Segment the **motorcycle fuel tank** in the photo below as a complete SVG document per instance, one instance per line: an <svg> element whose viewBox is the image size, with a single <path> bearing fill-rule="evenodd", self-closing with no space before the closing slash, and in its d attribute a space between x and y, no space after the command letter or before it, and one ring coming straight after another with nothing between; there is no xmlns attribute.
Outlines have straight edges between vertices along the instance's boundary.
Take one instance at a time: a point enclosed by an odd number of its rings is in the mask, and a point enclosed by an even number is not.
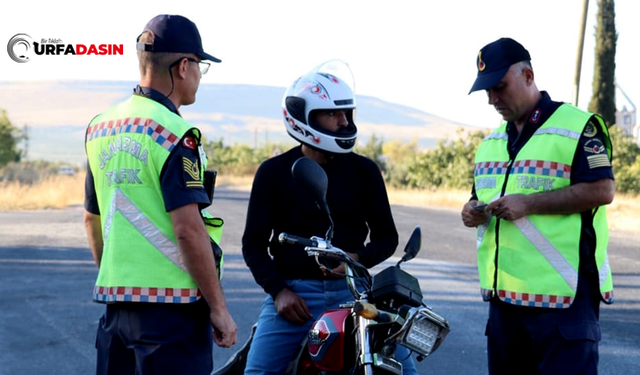
<svg viewBox="0 0 640 375"><path fill-rule="evenodd" d="M351 309L337 309L324 312L318 320L317 319L309 332L308 347L309 354L317 367L323 370L330 371L338 371L342 369L344 365L345 348L346 334L345 336L346 322L351 313Z"/></svg>

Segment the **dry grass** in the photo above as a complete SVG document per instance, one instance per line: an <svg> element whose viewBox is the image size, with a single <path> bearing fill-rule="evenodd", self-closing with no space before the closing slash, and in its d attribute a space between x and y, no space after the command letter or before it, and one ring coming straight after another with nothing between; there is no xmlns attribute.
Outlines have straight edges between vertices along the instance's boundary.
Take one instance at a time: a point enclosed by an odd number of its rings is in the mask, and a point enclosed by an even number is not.
<svg viewBox="0 0 640 375"><path fill-rule="evenodd" d="M84 175L77 174L73 176L61 175L52 176L32 185L17 183L18 182L0 183L0 211L18 210L57 209L73 205L83 204L84 194Z"/></svg>
<svg viewBox="0 0 640 375"><path fill-rule="evenodd" d="M465 202L467 202L470 196L470 190L455 190L451 189L443 190L419 190L397 189L389 188L388 193L391 204L424 207L435 207L460 211Z"/></svg>
<svg viewBox="0 0 640 375"><path fill-rule="evenodd" d="M28 185L16 183L0 183L0 211L11 211L45 209L57 209L72 205L82 205L84 198L84 174L77 174L73 176L54 176L33 185ZM465 202L469 199L469 191L463 190L406 190L389 188L388 192L391 204L424 207L434 207L456 211L460 211ZM614 201L608 208L608 216L611 229L632 232L640 231L640 197L617 194ZM226 187L249 191L254 177L248 176L243 177L231 176L218 176L216 184L219 187Z"/></svg>
<svg viewBox="0 0 640 375"><path fill-rule="evenodd" d="M610 228L623 231L636 232L640 231L640 196L631 196L620 194L616 194L613 203L607 207L607 215Z"/></svg>
<svg viewBox="0 0 640 375"><path fill-rule="evenodd" d="M470 196L470 191L456 190L433 191L399 190L390 189L388 193L391 204L425 207L435 207L457 211L461 211L462 207L468 200ZM631 232L636 232L640 231L640 196L634 196L617 193L612 203L607 208L607 213L609 228L615 230Z"/></svg>
<svg viewBox="0 0 640 375"><path fill-rule="evenodd" d="M236 176L222 175L218 175L216 179L216 187L227 187L240 190L250 191L253 181L253 176Z"/></svg>

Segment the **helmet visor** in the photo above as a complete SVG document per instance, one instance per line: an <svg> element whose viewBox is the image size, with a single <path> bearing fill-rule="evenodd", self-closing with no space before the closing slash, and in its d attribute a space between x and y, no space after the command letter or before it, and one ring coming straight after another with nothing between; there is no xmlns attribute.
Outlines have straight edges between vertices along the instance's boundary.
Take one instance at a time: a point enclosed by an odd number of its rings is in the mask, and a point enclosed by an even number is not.
<svg viewBox="0 0 640 375"><path fill-rule="evenodd" d="M355 95L355 82L353 74L348 64L341 60L333 59L335 60L330 60L321 64L312 71L314 71L319 74L326 76L330 79L337 79L341 81L347 85Z"/></svg>

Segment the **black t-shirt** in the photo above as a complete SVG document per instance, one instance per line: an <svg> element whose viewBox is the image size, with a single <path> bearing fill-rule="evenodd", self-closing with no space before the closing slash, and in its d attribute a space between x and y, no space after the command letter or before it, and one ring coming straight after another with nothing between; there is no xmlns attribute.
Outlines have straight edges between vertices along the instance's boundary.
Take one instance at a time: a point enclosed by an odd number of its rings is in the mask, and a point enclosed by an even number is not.
<svg viewBox="0 0 640 375"><path fill-rule="evenodd" d="M197 162L200 166L198 146L193 132L189 130L174 148L166 161L160 176L161 188L165 205L165 210L168 212L188 204L195 203L206 206L212 203L204 187L200 184L187 183L195 180L193 174L189 173L191 165ZM100 210L94 184L93 172L87 162L87 173L85 183L85 200L84 205L86 210L99 216ZM165 96L157 91L146 87L137 86L134 90L134 95L143 96L160 103L176 114L180 115L173 103Z"/></svg>
<svg viewBox="0 0 640 375"><path fill-rule="evenodd" d="M291 177L292 164L303 155L300 146L285 153L263 162L256 173L251 192L242 244L243 256L257 283L274 298L279 291L286 287L285 280L302 279L323 279L323 275L313 257L309 257L301 246L283 245L278 242L278 235L283 232L307 238L315 235L324 238L330 223L316 205L310 192L303 189ZM327 201L335 226L332 244L347 252L358 253L362 264L371 267L383 261L393 254L398 244L398 236L391 212L383 180L379 169L373 161L353 153L335 155L324 167L328 177ZM364 245L369 234L370 242Z"/></svg>

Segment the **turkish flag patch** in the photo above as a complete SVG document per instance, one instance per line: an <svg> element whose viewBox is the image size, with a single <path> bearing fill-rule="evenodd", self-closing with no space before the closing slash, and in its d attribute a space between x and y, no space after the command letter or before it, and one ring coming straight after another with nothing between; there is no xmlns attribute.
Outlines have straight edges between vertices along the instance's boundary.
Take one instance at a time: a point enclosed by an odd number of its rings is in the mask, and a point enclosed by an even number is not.
<svg viewBox="0 0 640 375"><path fill-rule="evenodd" d="M197 145L194 138L188 136L183 139L183 146L190 149L195 150L197 149Z"/></svg>

